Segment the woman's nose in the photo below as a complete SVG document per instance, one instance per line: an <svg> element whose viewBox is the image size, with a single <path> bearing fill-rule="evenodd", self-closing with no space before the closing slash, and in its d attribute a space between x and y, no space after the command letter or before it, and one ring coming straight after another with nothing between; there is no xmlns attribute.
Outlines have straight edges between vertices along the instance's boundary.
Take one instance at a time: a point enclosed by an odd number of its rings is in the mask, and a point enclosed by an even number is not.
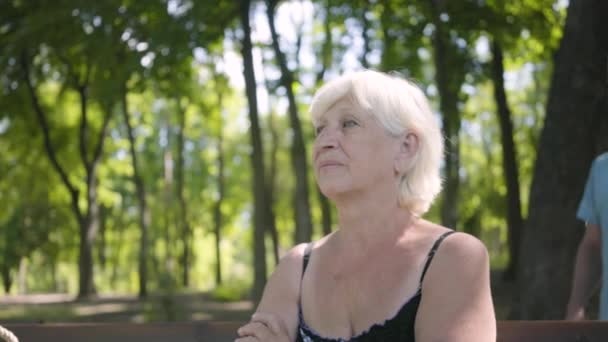
<svg viewBox="0 0 608 342"><path fill-rule="evenodd" d="M338 143L338 134L340 133L333 129L326 127L317 138L316 144L319 149L331 149L336 147Z"/></svg>

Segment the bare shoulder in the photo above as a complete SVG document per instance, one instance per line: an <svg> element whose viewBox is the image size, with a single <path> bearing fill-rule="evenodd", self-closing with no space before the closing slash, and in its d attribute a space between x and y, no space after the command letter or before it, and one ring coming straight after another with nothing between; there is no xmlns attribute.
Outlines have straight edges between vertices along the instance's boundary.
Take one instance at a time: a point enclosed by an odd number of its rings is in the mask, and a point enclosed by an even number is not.
<svg viewBox="0 0 608 342"><path fill-rule="evenodd" d="M462 232L455 232L448 236L441 242L429 267L427 276L424 283L422 284L424 288L442 288L446 281L450 283L455 287L461 286L468 287L473 283L479 284L480 280L489 276L489 256L488 251L484 243L477 238L469 234Z"/></svg>
<svg viewBox="0 0 608 342"><path fill-rule="evenodd" d="M464 232L456 232L445 238L441 245L437 254L437 261L452 265L461 265L461 267L465 267L472 262L471 266L474 266L478 262L484 263L489 261L488 251L484 243L476 237Z"/></svg>
<svg viewBox="0 0 608 342"><path fill-rule="evenodd" d="M268 280L265 288L263 297L260 303L258 310L270 304L283 300L293 301L299 294L299 283L302 273L302 268L303 256L308 244L304 243L295 246L288 251L282 258L274 271Z"/></svg>
<svg viewBox="0 0 608 342"><path fill-rule="evenodd" d="M422 299L417 320L416 335L423 340L476 341L488 341L495 340L495 318L490 286L490 273L489 256L486 246L477 238L469 234L461 232L457 232L446 237L438 248L429 268L423 283ZM435 327L441 326L446 328L440 331Z"/></svg>
<svg viewBox="0 0 608 342"><path fill-rule="evenodd" d="M292 267L294 263L301 263L303 257L306 249L309 245L309 243L301 243L291 248L281 259L278 266L277 265L277 270L282 267Z"/></svg>
<svg viewBox="0 0 608 342"><path fill-rule="evenodd" d="M279 323L285 330L293 341L294 341L298 323L297 316L300 278L302 273L302 266L303 256L308 244L299 244L289 250L282 258L266 284L263 295L255 312L273 315L279 319Z"/></svg>
<svg viewBox="0 0 608 342"><path fill-rule="evenodd" d="M442 268L441 272L456 273L461 272L462 268L473 267L477 267L481 264L489 262L489 258L487 249L483 242L476 237L467 233L455 231L433 223L425 222L424 228L434 241L443 234L450 232L454 232L445 237L438 247L433 260L431 268Z"/></svg>

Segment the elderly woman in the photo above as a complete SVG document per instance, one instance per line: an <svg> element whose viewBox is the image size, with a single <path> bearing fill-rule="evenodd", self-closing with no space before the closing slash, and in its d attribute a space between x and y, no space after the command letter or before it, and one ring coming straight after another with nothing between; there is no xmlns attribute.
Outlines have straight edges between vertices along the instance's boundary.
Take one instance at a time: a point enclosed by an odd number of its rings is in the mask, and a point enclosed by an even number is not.
<svg viewBox="0 0 608 342"><path fill-rule="evenodd" d="M316 242L298 245L284 256L266 286L263 297L250 322L238 330L239 342L252 341L496 341L496 323L490 289L488 253L483 244L471 235L451 230L421 218L441 190L440 165L443 151L442 136L437 122L422 91L410 82L395 76L372 71L361 71L341 76L319 89L312 102L310 111L316 131L313 155L316 180L321 190L336 206L339 219L338 229Z"/></svg>

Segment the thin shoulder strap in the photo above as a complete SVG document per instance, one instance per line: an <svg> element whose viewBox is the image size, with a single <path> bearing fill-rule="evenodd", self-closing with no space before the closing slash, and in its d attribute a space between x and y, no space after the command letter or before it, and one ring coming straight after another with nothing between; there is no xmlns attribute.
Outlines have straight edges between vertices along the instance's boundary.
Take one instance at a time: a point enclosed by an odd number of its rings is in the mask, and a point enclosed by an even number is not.
<svg viewBox="0 0 608 342"><path fill-rule="evenodd" d="M303 263L301 279L303 279L304 275L305 272L308 265L312 248L312 243L308 243L305 249L303 257Z"/></svg>
<svg viewBox="0 0 608 342"><path fill-rule="evenodd" d="M300 283L299 288L298 309L299 315L301 318L302 314L301 302L302 292L302 283L305 272L308 265L312 248L312 243L308 243L305 249L303 257L302 271Z"/></svg>
<svg viewBox="0 0 608 342"><path fill-rule="evenodd" d="M427 256L425 265L424 266L420 279L419 286L421 289L424 277L426 273L435 254L443 240L448 236L456 232L454 231L450 231L443 233L434 243L432 247Z"/></svg>

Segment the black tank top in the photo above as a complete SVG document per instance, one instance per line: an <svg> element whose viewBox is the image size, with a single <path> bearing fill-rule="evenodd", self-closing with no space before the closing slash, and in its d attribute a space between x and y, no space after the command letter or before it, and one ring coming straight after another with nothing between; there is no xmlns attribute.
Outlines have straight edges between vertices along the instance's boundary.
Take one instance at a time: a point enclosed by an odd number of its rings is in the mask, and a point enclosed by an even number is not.
<svg viewBox="0 0 608 342"><path fill-rule="evenodd" d="M348 341L365 342L388 341L397 341L401 342L410 341L415 341L414 327L416 316L422 293L422 282L426 272L439 246L444 239L455 231L450 231L441 235L434 243L427 256L416 293L408 300L402 306L395 316L386 320L382 323L376 323L361 333L348 339L341 339L329 338L321 336L304 321L301 304L301 299L298 305L299 324L297 342L344 342ZM309 244L306 250L303 259L303 264L302 279L307 267L310 256L311 249Z"/></svg>

